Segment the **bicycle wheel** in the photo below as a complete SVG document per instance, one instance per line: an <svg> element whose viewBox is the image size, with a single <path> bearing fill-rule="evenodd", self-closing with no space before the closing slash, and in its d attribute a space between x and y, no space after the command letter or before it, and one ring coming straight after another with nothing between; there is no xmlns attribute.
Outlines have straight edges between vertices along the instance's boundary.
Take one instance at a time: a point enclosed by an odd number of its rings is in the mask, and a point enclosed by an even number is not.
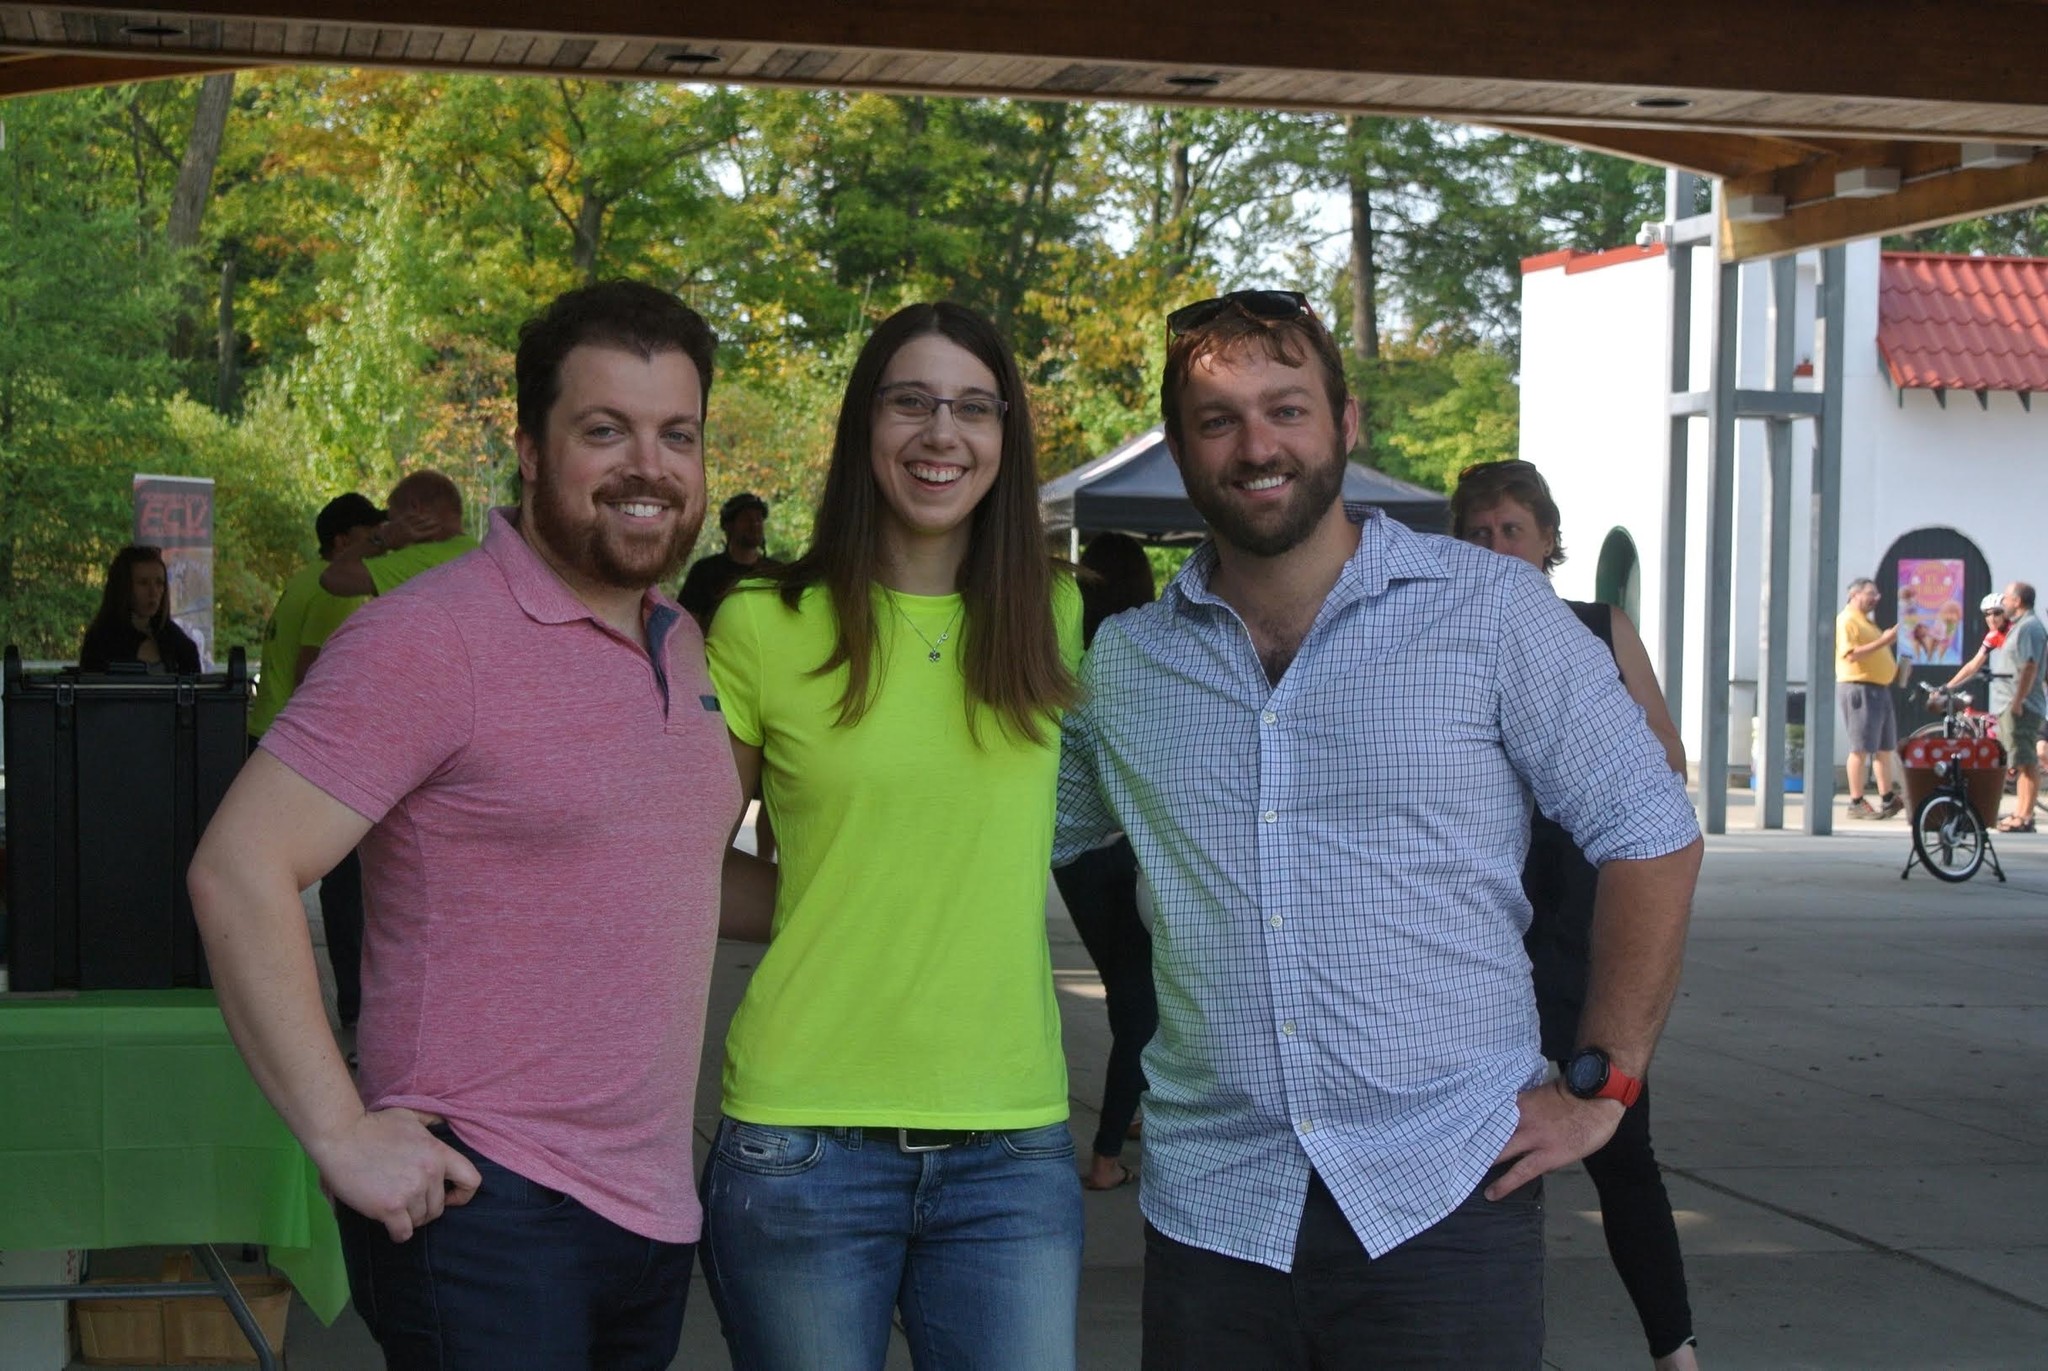
<svg viewBox="0 0 2048 1371"><path fill-rule="evenodd" d="M1983 864L1987 842L1984 826L1968 802L1951 793L1941 791L1924 800L1915 813L1912 836L1914 848L1923 864L1936 878L1949 882L1963 882L1973 877Z"/></svg>

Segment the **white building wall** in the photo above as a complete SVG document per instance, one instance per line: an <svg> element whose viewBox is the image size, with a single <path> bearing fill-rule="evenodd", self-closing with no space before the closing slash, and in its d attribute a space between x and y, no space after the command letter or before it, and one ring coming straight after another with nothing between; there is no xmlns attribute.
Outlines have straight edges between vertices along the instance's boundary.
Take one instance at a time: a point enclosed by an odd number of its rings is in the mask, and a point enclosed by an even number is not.
<svg viewBox="0 0 2048 1371"><path fill-rule="evenodd" d="M1640 629L1653 661L1661 666L1670 266L1660 255L1570 273L1559 263L1524 275L1521 455L1541 467L1560 505L1570 559L1555 577L1561 595L1593 599L1598 552L1610 528L1625 529L1641 561ZM1992 394L1986 409L1970 394L1950 395L1944 409L1929 391L1907 391L1901 406L1876 350L1879 247L1873 240L1848 248L1840 562L1842 581L1871 574L1896 538L1925 526L1955 527L1983 550L1996 583L2021 578L2048 587L2048 395L2029 413L2011 394ZM1748 763L1764 617L1766 429L1760 421L1738 424L1732 606L1730 762ZM1708 426L1694 421L1689 462L1685 671L1680 727L1695 758L1703 735ZM1790 684L1802 688L1809 673L1813 423L1793 423L1790 606L1786 661ZM1737 365L1740 388L1765 390L1770 267L1754 263L1740 272L1743 295ZM1704 252L1694 254L1692 389L1707 387L1717 270ZM1817 254L1799 260L1794 355L1821 370L1816 321ZM1842 587L1834 587L1823 601L1838 608ZM1812 705L1832 709L1831 689Z"/></svg>

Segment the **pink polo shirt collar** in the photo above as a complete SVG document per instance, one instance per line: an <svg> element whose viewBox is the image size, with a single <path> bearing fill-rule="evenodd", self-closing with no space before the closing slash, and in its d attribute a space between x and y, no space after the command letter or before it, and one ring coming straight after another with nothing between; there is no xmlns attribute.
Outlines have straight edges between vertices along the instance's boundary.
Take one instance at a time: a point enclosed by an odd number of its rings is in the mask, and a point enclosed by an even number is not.
<svg viewBox="0 0 2048 1371"><path fill-rule="evenodd" d="M523 536L518 523L521 511L515 505L492 508L481 549L497 563L516 603L534 621L545 624L564 624L588 620L616 636L621 636L582 601ZM659 645L681 610L679 605L656 584L649 587L642 597L643 624L647 625L649 639Z"/></svg>

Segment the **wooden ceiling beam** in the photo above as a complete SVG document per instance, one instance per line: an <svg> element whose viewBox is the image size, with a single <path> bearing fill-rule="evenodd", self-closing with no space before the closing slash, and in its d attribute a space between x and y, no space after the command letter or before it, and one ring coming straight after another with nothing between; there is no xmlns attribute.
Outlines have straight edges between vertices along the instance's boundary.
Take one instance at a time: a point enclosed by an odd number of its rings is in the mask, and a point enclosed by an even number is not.
<svg viewBox="0 0 2048 1371"><path fill-rule="evenodd" d="M1897 170L1903 182L1911 182L1960 169L1962 152L1958 143L1907 141L1885 142L1846 141L1795 166L1730 179L1729 194L1776 194L1784 196L1791 206L1833 197L1837 173L1868 167Z"/></svg>
<svg viewBox="0 0 2048 1371"><path fill-rule="evenodd" d="M1860 199L1831 197L1789 206L1781 218L1757 222L1730 222L1724 215L1721 227L1721 256L1724 261L1754 260L1875 236L1908 231L2048 202L2048 155L2037 155L2031 162L1993 170L1948 170L1906 182L1896 194Z"/></svg>
<svg viewBox="0 0 2048 1371"><path fill-rule="evenodd" d="M202 0L189 12L215 18L298 18L343 24L680 38L714 42L1037 56L1147 64L1376 73L1583 85L1831 95L1845 99L2039 105L2042 101L2039 53L2048 52L2048 6L2031 0L1954 0L1937 10L1918 0L1736 0L1668 6L1650 14L1632 0L1583 0L1566 10L1535 0L1446 0L1407 6L1312 0L1289 13L1229 0L1007 0L869 0L789 0L670 9L647 0L584 0L572 7L529 0ZM155 17L180 13L106 0L72 0L53 7Z"/></svg>
<svg viewBox="0 0 2048 1371"><path fill-rule="evenodd" d="M25 94L39 94L117 84L206 75L241 69L237 64L181 59L159 60L95 56L0 53L0 99Z"/></svg>
<svg viewBox="0 0 2048 1371"><path fill-rule="evenodd" d="M1694 131L1489 121L1489 126L1507 133L1576 146L1712 177L1747 177L1795 167L1811 156L1814 143L1739 134Z"/></svg>

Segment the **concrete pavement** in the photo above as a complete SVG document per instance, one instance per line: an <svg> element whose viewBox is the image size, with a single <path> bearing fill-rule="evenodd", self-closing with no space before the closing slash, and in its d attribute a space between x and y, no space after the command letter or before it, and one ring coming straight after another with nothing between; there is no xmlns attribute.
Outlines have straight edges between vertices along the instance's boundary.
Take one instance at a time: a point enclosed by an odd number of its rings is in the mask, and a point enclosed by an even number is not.
<svg viewBox="0 0 2048 1371"><path fill-rule="evenodd" d="M1908 842L1903 820L1847 825L1829 840L1789 833L1753 833L1746 797L1736 797L1729 836L1710 840L1682 992L1654 1067L1657 1146L1682 1227L1703 1365L1718 1371L1889 1368L1905 1371L2048 1367L2048 1169L2039 1142L2048 1132L2048 836L2010 835L1998 844L2010 881L1944 885L1921 873L1899 880ZM1637 1326L1602 1246L1590 1185L1575 1167L1550 1182L1547 1365L1569 1371L1649 1365ZM1080 1336L1084 1369L1114 1371L1137 1367L1141 1234L1135 1188L1091 1196ZM1098 981L1055 895L1049 925L1071 1068L1075 1135L1084 1149L1092 1134L1108 1040ZM353 1313L325 1330L296 1309L290 1349L293 1371L361 1371L379 1364ZM720 950L698 1119L706 1137L716 1119L718 1041L758 950L734 944ZM719 1371L729 1365L700 1281L693 1294L678 1368Z"/></svg>

